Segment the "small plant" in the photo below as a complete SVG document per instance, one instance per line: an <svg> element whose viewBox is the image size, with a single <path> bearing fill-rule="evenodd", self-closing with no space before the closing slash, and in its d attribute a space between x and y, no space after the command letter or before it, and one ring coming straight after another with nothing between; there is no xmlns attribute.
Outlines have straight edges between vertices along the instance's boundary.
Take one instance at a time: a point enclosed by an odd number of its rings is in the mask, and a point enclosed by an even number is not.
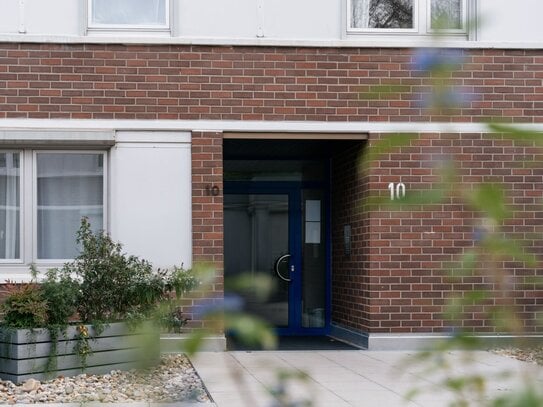
<svg viewBox="0 0 543 407"><path fill-rule="evenodd" d="M167 292L174 292L176 297L179 298L184 294L196 288L200 283L195 274L191 270L187 270L182 267L174 266L171 271L166 271L166 286L165 288Z"/></svg>
<svg viewBox="0 0 543 407"><path fill-rule="evenodd" d="M78 284L70 275L60 273L55 269L51 269L47 271L45 279L40 284L42 296L47 302L47 325L62 327L66 326L71 317L73 318L77 310Z"/></svg>
<svg viewBox="0 0 543 407"><path fill-rule="evenodd" d="M172 304L173 305L166 305L163 310L159 313L159 323L161 327L169 333L181 333L182 328L186 325L189 319L185 317L181 306L176 305Z"/></svg>
<svg viewBox="0 0 543 407"><path fill-rule="evenodd" d="M2 310L4 314L4 324L9 327L14 328L28 328L41 327L47 324L48 303L43 296L39 286L32 281L31 283L13 284L9 290L10 292L2 305Z"/></svg>
<svg viewBox="0 0 543 407"><path fill-rule="evenodd" d="M182 295L195 288L199 285L199 281L191 270L187 270L182 267L174 266L172 270L168 270L164 271L165 281L165 300L159 309L157 315L157 319L160 326L169 333L181 333L182 329L190 319L185 317L182 306L178 304L178 300ZM173 295L175 292L175 298Z"/></svg>
<svg viewBox="0 0 543 407"><path fill-rule="evenodd" d="M90 337L88 327L84 325L78 325L77 328L76 346L73 348L80 357L82 367L85 368L87 365L87 357L92 354L92 348L89 341Z"/></svg>

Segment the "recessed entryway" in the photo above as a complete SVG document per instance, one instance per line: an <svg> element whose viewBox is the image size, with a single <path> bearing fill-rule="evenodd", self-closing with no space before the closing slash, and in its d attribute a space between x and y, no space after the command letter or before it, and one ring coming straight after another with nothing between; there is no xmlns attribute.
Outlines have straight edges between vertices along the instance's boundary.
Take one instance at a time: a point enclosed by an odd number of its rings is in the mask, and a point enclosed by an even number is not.
<svg viewBox="0 0 543 407"><path fill-rule="evenodd" d="M237 294L243 298L245 312L261 317L275 327L280 335L309 335L322 336L329 333L331 321L332 226L331 211L331 162L335 152L360 144L360 141L346 140L233 139L225 138L224 144L224 262L226 294ZM258 276L265 276L273 282L274 288L270 295L264 299L256 291L232 289L229 283L242 275L257 285ZM250 282L244 286L252 286Z"/></svg>

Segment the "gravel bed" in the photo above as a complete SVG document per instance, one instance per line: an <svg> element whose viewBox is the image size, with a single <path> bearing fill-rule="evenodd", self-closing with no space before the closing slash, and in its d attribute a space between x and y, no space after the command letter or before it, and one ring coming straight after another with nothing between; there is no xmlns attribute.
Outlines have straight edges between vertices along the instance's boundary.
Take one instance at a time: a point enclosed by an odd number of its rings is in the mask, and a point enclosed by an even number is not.
<svg viewBox="0 0 543 407"><path fill-rule="evenodd" d="M59 377L55 379L42 382L30 379L18 386L9 381L0 381L0 403L72 403L92 401L106 402L125 402L138 401L161 402L177 402L181 401L204 402L210 401L202 382L187 357L183 355L167 355L162 357L160 365L145 371L122 371L116 370L104 375L89 375L83 374L72 377Z"/></svg>
<svg viewBox="0 0 543 407"><path fill-rule="evenodd" d="M491 352L504 356L510 357L519 360L527 362L536 364L543 365L543 346L538 347L524 348L513 347L509 347L493 349L492 348Z"/></svg>

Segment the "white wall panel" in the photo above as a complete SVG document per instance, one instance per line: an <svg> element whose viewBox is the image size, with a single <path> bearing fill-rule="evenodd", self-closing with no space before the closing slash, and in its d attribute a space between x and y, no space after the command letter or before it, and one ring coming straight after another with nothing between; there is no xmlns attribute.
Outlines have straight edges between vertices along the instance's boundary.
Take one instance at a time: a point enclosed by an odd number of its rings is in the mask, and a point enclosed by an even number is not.
<svg viewBox="0 0 543 407"><path fill-rule="evenodd" d="M160 133L147 133L158 140L152 143L141 142L139 137L134 137L134 142L118 142L112 149L111 155L110 202L110 228L112 237L122 243L126 252L150 260L155 267L169 267L183 264L188 268L191 264L192 242L191 155L190 142L168 142L160 143ZM130 133L126 133L122 139L130 139Z"/></svg>
<svg viewBox="0 0 543 407"><path fill-rule="evenodd" d="M320 39L331 40L340 38L341 30L340 32L342 13L341 0L300 0L290 1L264 0L264 36L274 38L297 39Z"/></svg>
<svg viewBox="0 0 543 407"><path fill-rule="evenodd" d="M478 40L482 41L533 42L543 42L543 24L541 24L541 18L543 14L543 1L539 0L479 0L479 35Z"/></svg>
<svg viewBox="0 0 543 407"><path fill-rule="evenodd" d="M20 18L19 17L19 0L0 0L0 33L17 33L19 25Z"/></svg>
<svg viewBox="0 0 543 407"><path fill-rule="evenodd" d="M255 38L257 31L257 0L178 0L177 5L174 9L176 19L174 20L176 35L181 36L193 37L246 38Z"/></svg>
<svg viewBox="0 0 543 407"><path fill-rule="evenodd" d="M377 34L345 35L345 10L346 0L173 0L172 37L136 32L110 32L86 37L86 0L0 0L0 35L13 42L26 35L16 38L10 35L25 32L29 41L53 41L86 42L93 41L118 43L136 38L148 42L214 42L222 44L239 43L257 44L263 40L274 41L303 41L326 42L346 40L350 45L377 46L376 41L385 41L391 46L398 44L403 46L420 45L420 40L429 40L428 35L387 35ZM514 43L535 45L543 43L543 26L540 21L543 10L543 0L477 0L479 8L478 31L478 42L494 47L504 45L514 48ZM465 37L457 36L457 40L464 42ZM475 42L466 42L467 47L472 46Z"/></svg>
<svg viewBox="0 0 543 407"><path fill-rule="evenodd" d="M81 0L24 0L25 4L25 22L28 34L72 35L78 35L82 33L84 20L83 18L84 12L85 1Z"/></svg>

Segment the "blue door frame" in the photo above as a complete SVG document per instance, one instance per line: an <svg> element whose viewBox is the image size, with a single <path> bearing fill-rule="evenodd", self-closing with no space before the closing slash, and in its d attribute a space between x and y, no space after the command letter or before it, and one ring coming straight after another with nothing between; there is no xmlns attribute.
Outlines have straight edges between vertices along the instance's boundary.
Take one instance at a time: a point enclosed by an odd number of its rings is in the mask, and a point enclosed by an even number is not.
<svg viewBox="0 0 543 407"><path fill-rule="evenodd" d="M289 285L289 326L276 328L277 334L281 336L312 336L327 335L330 331L331 309L331 233L329 188L324 182L266 181L224 181L224 194L274 194L289 195L289 251L291 255L288 267L294 266L295 272L290 274L292 281ZM324 327L310 328L302 326L302 228L302 193L303 189L324 190L325 220L325 268L325 322Z"/></svg>

